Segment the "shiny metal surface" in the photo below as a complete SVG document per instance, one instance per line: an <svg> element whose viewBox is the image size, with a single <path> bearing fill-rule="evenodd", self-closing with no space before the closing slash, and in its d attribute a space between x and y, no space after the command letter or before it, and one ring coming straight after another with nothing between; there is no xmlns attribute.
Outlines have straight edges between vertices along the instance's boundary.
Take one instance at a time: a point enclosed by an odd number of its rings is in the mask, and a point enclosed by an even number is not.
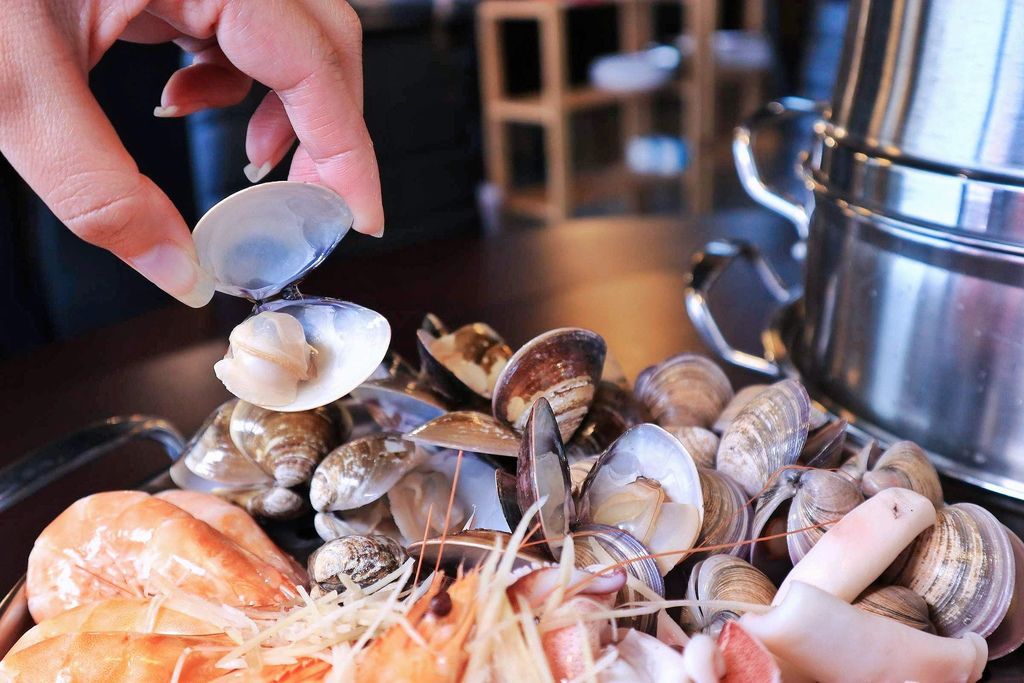
<svg viewBox="0 0 1024 683"><path fill-rule="evenodd" d="M1024 183L1024 148L1017 143L1024 130L1024 0L856 0L851 3L843 53L828 121L832 136L855 149L874 148L901 162L934 162L966 172L1001 174Z"/></svg>

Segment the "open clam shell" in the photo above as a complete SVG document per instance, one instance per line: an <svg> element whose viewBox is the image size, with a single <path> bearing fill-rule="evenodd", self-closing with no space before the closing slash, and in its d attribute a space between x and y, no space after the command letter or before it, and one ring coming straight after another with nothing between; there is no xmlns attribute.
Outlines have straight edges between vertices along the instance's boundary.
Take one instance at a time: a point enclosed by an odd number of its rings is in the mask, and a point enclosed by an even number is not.
<svg viewBox="0 0 1024 683"><path fill-rule="evenodd" d="M540 525L540 533L552 555L556 557L576 517L568 464L555 417L547 400L542 397L534 403L526 424L517 464L517 499L520 510L526 510L539 501L543 501L538 512L537 519Z"/></svg>
<svg viewBox="0 0 1024 683"><path fill-rule="evenodd" d="M386 431L408 432L446 413L449 407L441 398L400 376L390 378L366 381L351 391L352 396L364 406L374 422Z"/></svg>
<svg viewBox="0 0 1024 683"><path fill-rule="evenodd" d="M835 472L824 470L811 470L802 472L798 480L797 489L790 503L787 521L787 543L792 564L798 563L828 530L828 524L839 520L864 500L859 488L847 478Z"/></svg>
<svg viewBox="0 0 1024 683"><path fill-rule="evenodd" d="M748 495L758 495L779 470L796 462L806 441L809 423L810 401L806 391L800 383L794 380L783 380L759 393L735 416L722 436L716 460L716 467L736 480Z"/></svg>
<svg viewBox="0 0 1024 683"><path fill-rule="evenodd" d="M726 475L715 470L700 468L699 472L704 506L703 525L695 548L710 548L707 552L711 554L725 553L730 555L746 557L749 553L749 546L741 543L749 538L753 518L752 505L747 505L747 498L740 487Z"/></svg>
<svg viewBox="0 0 1024 683"><path fill-rule="evenodd" d="M829 422L809 433L803 449L798 459L798 463L811 467L827 469L832 469L839 466L845 453L844 449L846 437L847 422L841 419Z"/></svg>
<svg viewBox="0 0 1024 683"><path fill-rule="evenodd" d="M675 438L656 425L642 424L630 429L614 442L591 469L581 489L579 517L583 521L615 526L631 533L655 554L678 550L678 554L658 556L657 562L663 574L682 559L698 538L703 520L704 506L699 474L692 458Z"/></svg>
<svg viewBox="0 0 1024 683"><path fill-rule="evenodd" d="M901 441L891 445L861 477L861 486L865 495L870 497L887 488L898 487L912 490L925 496L938 508L943 505L943 493L937 471L925 452L915 443L908 441Z"/></svg>
<svg viewBox="0 0 1024 683"><path fill-rule="evenodd" d="M1014 551L1005 528L988 511L974 504L960 503L938 509L936 523L921 534L912 545L905 563L896 576L894 583L907 587L923 597L928 604L938 635L957 638L971 631L986 638L995 631L1007 614L1014 594L1016 570Z"/></svg>
<svg viewBox="0 0 1024 683"><path fill-rule="evenodd" d="M776 587L766 575L744 560L735 556L720 554L710 556L695 565L689 578L686 596L687 600L739 602L760 605L770 605L777 591ZM698 606L684 608L690 611L693 624L701 631L716 638L726 622L739 618L740 614L727 608Z"/></svg>
<svg viewBox="0 0 1024 683"><path fill-rule="evenodd" d="M421 361L422 372L440 393L458 405L484 405L486 400L491 398L497 378L512 355L512 351L497 332L483 323L473 323L459 328L451 333L435 334L426 329L417 330L417 348Z"/></svg>
<svg viewBox="0 0 1024 683"><path fill-rule="evenodd" d="M443 414L409 432L405 438L422 445L494 455L517 457L521 440L518 434L507 426L487 414L474 411L455 411Z"/></svg>
<svg viewBox="0 0 1024 683"><path fill-rule="evenodd" d="M767 490L756 499L751 530L751 543L749 547L749 557L751 564L767 574L773 581L781 582L792 566L787 537L789 503L797 491L803 471L788 469L778 473Z"/></svg>
<svg viewBox="0 0 1024 683"><path fill-rule="evenodd" d="M882 451L876 440L872 439L851 456L839 467L838 472L860 486L864 473L876 462Z"/></svg>
<svg viewBox="0 0 1024 683"><path fill-rule="evenodd" d="M706 357L694 354L680 354L643 370L637 378L634 388L635 395L648 409L654 422L663 427L689 426L710 427L734 395L730 382L722 370Z"/></svg>
<svg viewBox="0 0 1024 683"><path fill-rule="evenodd" d="M902 586L892 585L872 585L853 601L853 605L866 611L898 621L912 628L930 633L935 633L935 626L931 623L927 602L920 596L911 590Z"/></svg>
<svg viewBox="0 0 1024 683"><path fill-rule="evenodd" d="M426 455L412 443L404 440L401 434L391 432L373 435L351 441L335 449L318 465L310 483L310 501L317 511L348 510L361 507L371 503L387 493L404 475L418 465Z"/></svg>
<svg viewBox="0 0 1024 683"><path fill-rule="evenodd" d="M598 524L581 524L573 535L576 565L581 568L609 567L613 565L623 566L628 573L627 582L616 597L616 604L641 603L649 599L651 593L663 597L665 593L664 581L656 562L649 557L649 549L629 533L611 526ZM655 613L620 619L620 624L651 633L657 621Z"/></svg>
<svg viewBox="0 0 1024 683"><path fill-rule="evenodd" d="M600 454L630 427L650 421L649 415L645 407L633 395L629 390L603 379L599 384L593 403L586 417L566 447L568 453L575 456L586 456Z"/></svg>
<svg viewBox="0 0 1024 683"><path fill-rule="evenodd" d="M220 406L210 415L185 447L179 460L180 466L171 468L172 478L179 487L206 490L214 488L248 488L274 485L274 479L255 460L238 449L230 437L230 417L240 401L231 399Z"/></svg>
<svg viewBox="0 0 1024 683"><path fill-rule="evenodd" d="M515 529L519 524L522 518L522 511L518 503L517 476L501 469L495 469L495 486L505 519L510 529Z"/></svg>
<svg viewBox="0 0 1024 683"><path fill-rule="evenodd" d="M492 410L494 417L512 426L515 431L522 432L534 403L540 396L547 399L555 415L563 442L569 441L586 416L594 399L605 359L606 347L604 340L596 333L580 328L561 328L544 333L528 342L511 357L497 381L492 400Z"/></svg>
<svg viewBox="0 0 1024 683"><path fill-rule="evenodd" d="M320 461L333 449L348 438L352 428L351 416L337 401L312 410L296 412L280 412L268 410L240 400L232 412L229 426L231 438L240 451L250 456L267 472L273 476L279 486L290 487L308 482Z"/></svg>

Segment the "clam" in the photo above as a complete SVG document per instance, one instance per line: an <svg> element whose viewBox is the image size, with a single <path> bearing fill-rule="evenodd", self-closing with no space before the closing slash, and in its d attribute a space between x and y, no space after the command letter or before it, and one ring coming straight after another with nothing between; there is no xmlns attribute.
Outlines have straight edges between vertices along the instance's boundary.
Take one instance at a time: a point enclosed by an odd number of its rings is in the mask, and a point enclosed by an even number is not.
<svg viewBox="0 0 1024 683"><path fill-rule="evenodd" d="M807 466L828 469L833 469L839 465L843 457L848 423L844 420L839 419L830 422L810 432L798 460L799 463Z"/></svg>
<svg viewBox="0 0 1024 683"><path fill-rule="evenodd" d="M628 532L658 556L656 561L663 575L682 559L696 541L701 530L704 504L698 472L692 458L675 438L656 425L642 424L630 429L612 444L591 469L581 489L579 517L582 521L613 526Z"/></svg>
<svg viewBox="0 0 1024 683"><path fill-rule="evenodd" d="M176 484L182 488L197 488L207 490L215 488L248 488L273 485L274 478L261 468L254 459L237 448L230 436L230 422L232 413L238 403L238 399L231 399L220 406L210 415L185 447L176 467L172 467L171 474ZM201 478L201 482L193 481L196 477Z"/></svg>
<svg viewBox="0 0 1024 683"><path fill-rule="evenodd" d="M569 474L574 498L578 498L583 484L593 467L600 458L600 454L588 456L569 456Z"/></svg>
<svg viewBox="0 0 1024 683"><path fill-rule="evenodd" d="M935 634L935 628L930 619L928 604L923 598L913 591L905 587L894 585L874 585L865 590L852 604L866 611L898 621L915 629Z"/></svg>
<svg viewBox="0 0 1024 683"><path fill-rule="evenodd" d="M693 354L680 354L644 370L637 378L634 389L636 396L648 409L655 423L665 427L691 426L710 427L732 398L733 392L730 382L721 369L705 357Z"/></svg>
<svg viewBox="0 0 1024 683"><path fill-rule="evenodd" d="M629 390L603 379L598 386L594 400L586 417L570 442L566 445L567 453L574 456L586 456L600 454L616 439L630 427L649 421L649 416L645 407L633 395Z"/></svg>
<svg viewBox="0 0 1024 683"><path fill-rule="evenodd" d="M854 454L847 459L837 470L840 474L848 478L860 486L864 473L875 463L882 452L877 442L873 438L863 446Z"/></svg>
<svg viewBox="0 0 1024 683"><path fill-rule="evenodd" d="M307 410L331 403L345 395L373 373L385 355L390 339L390 327L382 316L358 305L333 299L302 296L294 285L329 255L351 227L353 216L341 197L319 185L291 182L276 182L253 186L223 199L203 216L192 233L200 265L212 278L218 291L258 302L251 316L232 332L228 353L215 367L216 374L236 396L265 408L288 412Z"/></svg>
<svg viewBox="0 0 1024 683"><path fill-rule="evenodd" d="M290 487L308 482L320 461L334 448L348 438L352 426L351 419L346 410L335 402L308 411L286 412L272 411L240 400L231 415L230 428L231 439L240 451L248 455L273 477L279 486Z"/></svg>
<svg viewBox="0 0 1024 683"><path fill-rule="evenodd" d="M401 541L402 537L393 521L385 498L381 498L363 507L342 511L318 512L314 518L314 527L318 535L325 541L351 535L383 535Z"/></svg>
<svg viewBox="0 0 1024 683"><path fill-rule="evenodd" d="M865 499L856 485L838 473L826 470L810 470L802 473L798 480L797 489L789 507L786 539L791 560L795 564L806 554L828 529L827 525L840 519Z"/></svg>
<svg viewBox="0 0 1024 683"><path fill-rule="evenodd" d="M406 438L421 445L495 455L517 457L521 440L519 436L507 426L489 415L474 411L455 411L443 414L406 434Z"/></svg>
<svg viewBox="0 0 1024 683"><path fill-rule="evenodd" d="M741 543L749 538L752 520L752 510L741 488L726 475L715 470L700 468L699 472L704 508L703 522L696 549L710 548L709 552L713 554L722 553L738 556L745 556L749 554L748 545Z"/></svg>
<svg viewBox="0 0 1024 683"><path fill-rule="evenodd" d="M294 519L307 510L306 500L303 496L290 489L279 486L271 486L251 489L229 489L213 490L217 495L241 507L255 517L268 519L283 520Z"/></svg>
<svg viewBox="0 0 1024 683"><path fill-rule="evenodd" d="M695 565L690 575L686 596L687 600L739 602L760 605L770 605L776 593L776 587L766 575L744 560L730 555L719 554L710 556ZM727 608L696 606L686 608L690 613L693 625L702 632L716 638L726 622L737 618L741 615Z"/></svg>
<svg viewBox="0 0 1024 683"><path fill-rule="evenodd" d="M433 568L436 564L445 571L453 575L462 570L469 570L485 561L496 547L508 547L511 533L484 529L473 529L451 534L444 538L430 538L413 542L407 548L409 555L418 559L426 567ZM546 555L535 551L527 547L519 547L512 564L513 569L536 566L548 562Z"/></svg>
<svg viewBox="0 0 1024 683"><path fill-rule="evenodd" d="M371 375L370 375L366 381L395 380L412 382L416 380L416 370L400 355L393 351L389 350L381 362Z"/></svg>
<svg viewBox="0 0 1024 683"><path fill-rule="evenodd" d="M749 496L759 494L779 470L796 462L806 441L810 408L809 397L801 384L794 380L783 380L759 393L735 416L722 436L716 460L716 468L735 479Z"/></svg>
<svg viewBox="0 0 1024 683"><path fill-rule="evenodd" d="M516 528L522 519L522 511L518 502L517 476L501 469L495 469L495 486L505 519L510 529Z"/></svg>
<svg viewBox="0 0 1024 683"><path fill-rule="evenodd" d="M871 496L886 488L896 487L909 489L924 495L938 508L943 504L943 494L937 471L924 451L915 443L908 441L900 441L887 448L872 466L862 475L861 486L865 496Z"/></svg>
<svg viewBox="0 0 1024 683"><path fill-rule="evenodd" d="M604 364L602 371L602 380L609 382L628 392L631 391L630 383L621 365L616 357L610 350L606 350L606 354Z"/></svg>
<svg viewBox="0 0 1024 683"><path fill-rule="evenodd" d="M440 337L449 334L450 331L446 324L436 315L428 312L425 315L419 329L427 332L433 337Z"/></svg>
<svg viewBox="0 0 1024 683"><path fill-rule="evenodd" d="M557 557L563 541L576 517L568 464L555 417L547 400L541 397L534 403L527 421L517 463L517 499L520 510L527 510L537 502L541 502L537 517L540 527L539 531L553 557Z"/></svg>
<svg viewBox="0 0 1024 683"><path fill-rule="evenodd" d="M970 631L986 637L994 632L1007 615L1015 591L1016 561L1009 535L1003 526L985 509L969 503L959 503L938 509L936 523L921 533L912 545L903 565L894 576L894 583L907 587L923 597L929 606L933 622L939 635L957 638Z"/></svg>
<svg viewBox="0 0 1024 683"><path fill-rule="evenodd" d="M494 417L506 423L519 433L523 431L534 402L541 397L546 398L555 415L563 442L568 441L583 421L591 406L600 380L606 353L605 341L594 332L578 328L562 328L543 333L525 344L508 361L495 386L492 401L492 410Z"/></svg>
<svg viewBox="0 0 1024 683"><path fill-rule="evenodd" d="M407 473L424 459L425 454L412 443L404 440L399 433L381 433L352 441L336 448L318 465L310 483L310 500L315 510L322 511L349 510L369 504L383 496Z"/></svg>
<svg viewBox="0 0 1024 683"><path fill-rule="evenodd" d="M629 576L626 585L621 589L615 600L615 604L640 603L650 600L650 595L665 596L664 581L656 561L650 557L647 547L626 531L610 526L598 524L582 524L575 530L573 537L576 566L593 570L598 567L624 566ZM656 622L656 615L652 613L619 620L622 625L633 627L646 632L651 632Z"/></svg>
<svg viewBox="0 0 1024 683"><path fill-rule="evenodd" d="M457 404L473 404L491 398L497 379L513 352L496 331L482 323L472 323L449 333L436 326L417 330L417 345L423 374L440 393Z"/></svg>
<svg viewBox="0 0 1024 683"><path fill-rule="evenodd" d="M719 437L713 432L702 427L689 426L681 427L666 427L666 431L675 436L691 455L698 466L705 468L714 468L719 444Z"/></svg>
<svg viewBox="0 0 1024 683"><path fill-rule="evenodd" d="M382 429L386 431L408 432L446 413L449 407L444 400L402 375L366 381L352 390L352 396L364 406L375 423Z"/></svg>
<svg viewBox="0 0 1024 683"><path fill-rule="evenodd" d="M398 570L408 557L406 551L390 537L372 535L352 535L329 541L313 552L308 559L308 571L312 584L311 595L314 599L330 591L344 592L347 588L343 576L360 587L367 587Z"/></svg>
<svg viewBox="0 0 1024 683"><path fill-rule="evenodd" d="M989 649L989 658L994 659L1002 657L1015 651L1024 643L1024 606L1022 600L1021 588L1024 587L1024 542L1014 533L1004 527L1012 548L1015 560L1014 583L1015 588L1006 616L992 634L987 638Z"/></svg>
<svg viewBox="0 0 1024 683"><path fill-rule="evenodd" d="M769 385L763 384L753 384L742 388L733 395L731 399L718 415L715 420L711 428L716 433L721 434L725 432L731 422L740 411L744 409L749 402L757 395L769 387Z"/></svg>
<svg viewBox="0 0 1024 683"><path fill-rule="evenodd" d="M431 455L391 487L387 494L390 511L396 525L407 543L428 537L467 528L483 528L500 531L509 531L503 507L494 484L496 467L478 454L443 451ZM457 484L455 480L456 467L459 471Z"/></svg>

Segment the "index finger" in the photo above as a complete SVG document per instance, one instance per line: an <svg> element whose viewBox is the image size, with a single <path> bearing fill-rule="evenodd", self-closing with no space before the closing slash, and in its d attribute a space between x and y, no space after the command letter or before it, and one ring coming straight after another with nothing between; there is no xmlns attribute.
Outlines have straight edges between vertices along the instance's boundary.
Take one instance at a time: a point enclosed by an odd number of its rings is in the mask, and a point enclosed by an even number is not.
<svg viewBox="0 0 1024 683"><path fill-rule="evenodd" d="M338 52L326 29L298 2L252 2L232 0L206 5L206 13L185 9L181 3L165 1L152 4L151 10L199 38L213 30L224 53L239 69L276 91L282 101L297 136L309 155L322 183L342 196L353 211L356 231L376 235L383 231L384 221L378 168L372 144L358 104L352 96L356 78L344 68L346 61ZM330 27L330 36L349 35L351 41L361 41L361 32L355 14L350 10L324 15L337 24Z"/></svg>

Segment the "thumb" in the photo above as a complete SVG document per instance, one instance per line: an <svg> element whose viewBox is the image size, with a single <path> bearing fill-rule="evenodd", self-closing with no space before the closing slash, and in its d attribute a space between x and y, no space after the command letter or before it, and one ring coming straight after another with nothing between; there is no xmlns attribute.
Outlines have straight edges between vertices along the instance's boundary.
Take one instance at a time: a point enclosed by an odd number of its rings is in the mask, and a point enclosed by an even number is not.
<svg viewBox="0 0 1024 683"><path fill-rule="evenodd" d="M194 244L184 220L164 193L150 179L141 174L89 90L84 73L73 64L70 54L59 60L51 53L62 49L50 42L51 55L36 59L28 40L11 61L0 60L0 91L6 92L0 123L0 149L13 166L66 226L85 241L109 250L170 295L193 307L206 305L213 295L213 282L198 266Z"/></svg>

